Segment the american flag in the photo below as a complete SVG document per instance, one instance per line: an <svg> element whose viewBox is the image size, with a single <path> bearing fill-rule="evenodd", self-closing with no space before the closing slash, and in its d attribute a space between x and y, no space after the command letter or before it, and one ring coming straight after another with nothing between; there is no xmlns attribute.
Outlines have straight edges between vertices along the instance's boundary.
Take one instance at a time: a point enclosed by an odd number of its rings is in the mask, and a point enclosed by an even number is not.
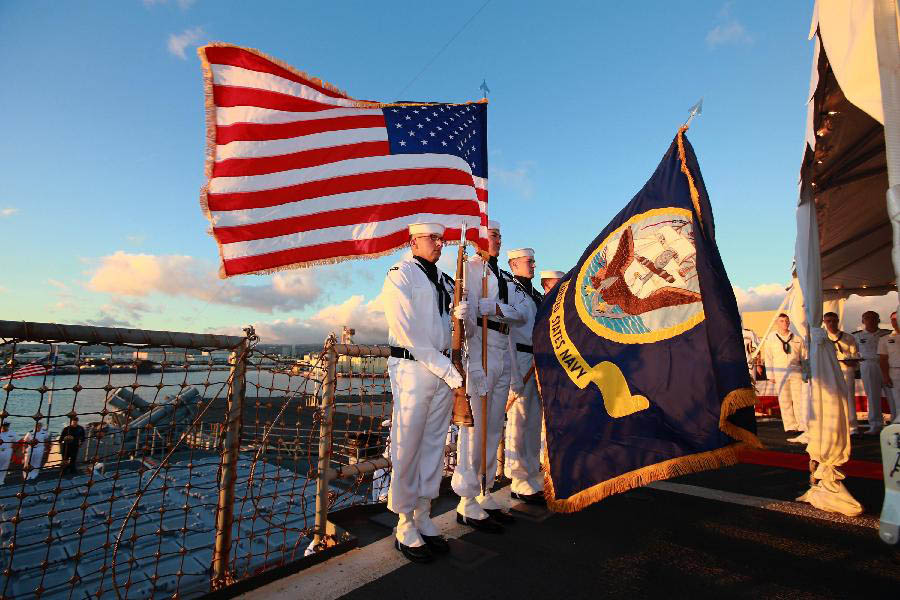
<svg viewBox="0 0 900 600"><path fill-rule="evenodd" d="M487 104L407 103L383 104L353 99L333 87L254 50L215 43L198 49L203 63L207 106L207 180L200 197L220 250L223 276L269 271L387 254L407 244L407 224L424 221L444 224L447 241L459 240L462 225L467 226L467 240L487 249Z"/></svg>
<svg viewBox="0 0 900 600"><path fill-rule="evenodd" d="M12 372L8 377L4 378L8 381L39 375L42 376L48 373L50 368L38 362L32 362L21 367Z"/></svg>

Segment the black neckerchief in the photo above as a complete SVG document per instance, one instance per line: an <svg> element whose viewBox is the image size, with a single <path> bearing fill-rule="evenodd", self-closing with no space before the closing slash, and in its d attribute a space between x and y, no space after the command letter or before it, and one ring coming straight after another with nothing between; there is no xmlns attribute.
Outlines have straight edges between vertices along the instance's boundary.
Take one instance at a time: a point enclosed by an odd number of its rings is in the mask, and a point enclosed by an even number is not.
<svg viewBox="0 0 900 600"><path fill-rule="evenodd" d="M505 278L501 276L498 264L497 257L491 256L488 262L488 266L495 276L498 282L498 294L500 302L504 304L508 304L508 287Z"/></svg>
<svg viewBox="0 0 900 600"><path fill-rule="evenodd" d="M841 341L843 339L844 333L843 331L839 331L837 337L837 339L831 339L830 335L827 336L827 337L835 347L836 349L840 349L839 345L838 345Z"/></svg>
<svg viewBox="0 0 900 600"><path fill-rule="evenodd" d="M435 263L430 262L423 258L418 256L412 257L416 260L418 265L426 275L429 280L434 286L437 292L437 301L439 314L442 316L449 305L451 300L450 296L446 289L441 283L438 273L438 269Z"/></svg>
<svg viewBox="0 0 900 600"><path fill-rule="evenodd" d="M791 350L789 342L793 339L793 333L790 333L788 339L784 341L776 332L776 337L781 341L783 350L785 354L790 354Z"/></svg>
<svg viewBox="0 0 900 600"><path fill-rule="evenodd" d="M540 306L543 299L543 296L535 290L532 284L531 279L523 276L514 276L516 281L519 283L523 290L532 300L536 306Z"/></svg>

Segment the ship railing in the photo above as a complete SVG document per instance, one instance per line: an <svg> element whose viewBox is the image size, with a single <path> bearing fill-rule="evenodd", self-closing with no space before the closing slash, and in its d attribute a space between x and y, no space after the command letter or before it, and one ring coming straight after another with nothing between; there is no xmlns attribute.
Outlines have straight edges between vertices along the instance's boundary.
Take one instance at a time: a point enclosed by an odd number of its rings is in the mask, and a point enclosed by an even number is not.
<svg viewBox="0 0 900 600"><path fill-rule="evenodd" d="M243 337L25 322L0 321L0 418L20 437L40 424L52 434L54 463L11 465L0 490L0 595L3 599L93 597L195 597L268 576L275 569L291 569L352 544L352 536L338 525L342 512L385 501L390 477L388 438L392 407L387 365L390 347L340 344L332 338L299 368L296 361L266 351L250 327ZM37 348L66 355L73 368L17 377L24 364L15 362L15 353ZM72 464L58 438L74 416L87 434ZM129 369L109 369L113 356L148 356L152 362L133 360ZM449 434L444 473L450 475L455 465L454 438ZM212 358L225 351L232 355L225 369ZM21 461L24 446L18 442L13 458Z"/></svg>

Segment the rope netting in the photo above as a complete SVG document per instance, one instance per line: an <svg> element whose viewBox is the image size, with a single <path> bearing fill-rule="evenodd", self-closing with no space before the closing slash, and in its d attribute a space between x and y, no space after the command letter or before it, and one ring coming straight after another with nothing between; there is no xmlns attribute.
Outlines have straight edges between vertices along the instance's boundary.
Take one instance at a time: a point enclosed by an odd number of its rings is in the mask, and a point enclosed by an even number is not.
<svg viewBox="0 0 900 600"><path fill-rule="evenodd" d="M332 338L323 349L299 357L263 350L251 329L245 338L178 334L179 345L122 342L122 331L162 340L163 333L92 328L92 337L7 334L9 321L0 324L0 404L0 599L191 598L229 584L293 562L334 542L322 527L316 528L317 485L324 489L328 513L386 501L390 472L388 453L392 406L386 347L336 345ZM450 475L455 464L455 439L450 432L444 473ZM320 446L331 450L327 470L319 469ZM328 379L330 361L334 361L333 394Z"/></svg>

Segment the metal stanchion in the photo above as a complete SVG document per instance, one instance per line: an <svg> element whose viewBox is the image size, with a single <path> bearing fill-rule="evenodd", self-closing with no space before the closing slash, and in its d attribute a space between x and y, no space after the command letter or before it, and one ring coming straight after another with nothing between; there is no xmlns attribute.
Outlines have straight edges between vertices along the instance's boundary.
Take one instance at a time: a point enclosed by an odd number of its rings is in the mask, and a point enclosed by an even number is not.
<svg viewBox="0 0 900 600"><path fill-rule="evenodd" d="M318 549L328 529L328 503L330 467L332 451L332 427L333 411L336 389L336 372L337 354L333 343L329 343L325 349L326 370L322 393L320 432L318 456L316 505L315 520L315 531L313 539L313 547Z"/></svg>
<svg viewBox="0 0 900 600"><path fill-rule="evenodd" d="M228 584L228 568L233 518L233 510L235 498L235 483L237 476L237 464L239 455L243 407L245 393L248 340L245 339L237 348L235 364L232 368L232 382L228 402L225 438L216 521L216 534L213 560L212 585L213 589L220 589Z"/></svg>

